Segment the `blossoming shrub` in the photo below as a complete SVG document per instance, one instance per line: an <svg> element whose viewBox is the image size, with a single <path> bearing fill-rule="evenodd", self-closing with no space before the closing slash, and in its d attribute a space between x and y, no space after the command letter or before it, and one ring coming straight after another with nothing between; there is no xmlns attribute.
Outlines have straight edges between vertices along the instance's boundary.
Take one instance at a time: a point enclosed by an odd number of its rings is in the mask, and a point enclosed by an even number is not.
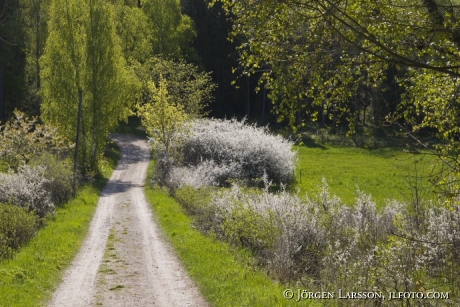
<svg viewBox="0 0 460 307"><path fill-rule="evenodd" d="M70 200L73 196L73 173L72 164L70 160L57 159L55 155L45 152L31 161L31 165L42 167L44 170L44 177L48 180L44 184L44 189L50 193L52 203L56 206L62 205Z"/></svg>
<svg viewBox="0 0 460 307"><path fill-rule="evenodd" d="M229 178L243 180L243 171L240 164L236 162L230 162L226 164L218 164L212 160L205 160L196 165L185 166L181 167L173 167L170 171L169 181L176 184L174 185L179 187L186 186L190 186L196 188L200 188L208 186L223 186Z"/></svg>
<svg viewBox="0 0 460 307"><path fill-rule="evenodd" d="M22 165L30 162L35 157L46 151L55 154L60 155L68 151L73 146L57 133L57 128L46 125L40 125L37 117L29 118L22 112L15 110L14 115L10 120L3 125L0 125L0 159L7 164L11 168L15 170Z"/></svg>
<svg viewBox="0 0 460 307"><path fill-rule="evenodd" d="M21 207L26 208L30 211L35 211L41 218L54 211L54 205L52 201L52 193L46 188L50 181L45 176L46 168L41 166L32 167L25 165L18 168L17 172L10 171L9 173L0 173L0 202L12 204Z"/></svg>
<svg viewBox="0 0 460 307"><path fill-rule="evenodd" d="M233 186L231 190L217 193L212 200L212 204L215 208L215 214L220 217L214 220L221 221L216 227L216 232L220 232L229 242L249 247L259 258L261 263L282 280L289 280L304 273L304 270L298 270L299 266L307 269L313 276L316 272L321 254L325 244L324 231L320 226L319 208L313 203L304 203L297 195L293 195L284 190L274 194L269 192L267 187L261 192L246 192L238 186Z"/></svg>
<svg viewBox="0 0 460 307"><path fill-rule="evenodd" d="M209 188L194 189L188 186L176 190L176 196L195 217L196 227L232 244L249 248L263 266L277 278L287 282L299 282L309 289L342 289L346 291L414 292L441 291L450 293L451 299L436 302L436 306L447 306L460 304L460 277L458 273L460 269L460 207L445 208L427 205L423 211L424 223L420 223L420 212L416 215L403 203L390 200L382 210L378 210L375 203L370 196L358 190L355 206L347 206L329 192L325 181L319 193L311 197L301 198L282 189L276 193L269 192L269 187L262 190L244 188L237 186L227 189L220 189L213 193ZM395 306L416 304L423 306L428 301L421 299L405 298L401 300L385 301L385 306ZM352 301L350 306L367 306L365 302Z"/></svg>
<svg viewBox="0 0 460 307"><path fill-rule="evenodd" d="M181 163L176 165L171 174L171 182L177 186L191 185L197 187L208 185L226 185L229 179L241 180L248 184L252 184L256 181L266 176L275 182L287 183L293 180L296 158L296 154L292 149L293 142L276 135L270 133L267 128L247 124L243 121L210 119L199 119L193 122L191 133L182 144L181 149L183 156Z"/></svg>
<svg viewBox="0 0 460 307"><path fill-rule="evenodd" d="M28 210L14 205L0 204L0 261L11 257L15 251L32 238L38 229L38 218L36 214L32 212L28 212Z"/></svg>

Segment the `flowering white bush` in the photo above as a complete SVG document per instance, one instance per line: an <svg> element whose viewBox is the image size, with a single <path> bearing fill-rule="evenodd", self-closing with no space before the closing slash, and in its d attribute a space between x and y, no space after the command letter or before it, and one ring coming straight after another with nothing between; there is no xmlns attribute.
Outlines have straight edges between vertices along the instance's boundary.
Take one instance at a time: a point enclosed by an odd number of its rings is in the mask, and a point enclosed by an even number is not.
<svg viewBox="0 0 460 307"><path fill-rule="evenodd" d="M0 203L7 203L17 205L31 210L35 210L38 215L42 217L54 210L54 205L51 199L51 193L45 188L49 180L45 178L45 168L38 166L33 168L26 165L18 168L17 172L10 171L8 174L0 173Z"/></svg>
<svg viewBox="0 0 460 307"><path fill-rule="evenodd" d="M457 299L437 301L436 306L457 306L460 301L460 276L460 206L446 207L437 207L432 204L414 214L411 206L394 200L388 202L380 211L370 196L358 190L355 206L345 205L339 198L329 193L326 180L317 194L303 199L282 189L276 193L271 193L267 181L265 189L243 188L235 185L230 189L202 188L196 189L186 186L175 191L177 197L187 210L195 216L195 226L203 232L210 233L233 244L249 248L265 268L276 277L286 282L298 282L310 289L344 289L348 291L419 292L428 289L448 292ZM385 301L384 306L419 305L423 307L426 300L407 298L401 300ZM368 306L362 302L351 300L352 306ZM203 186L214 181L210 179Z"/></svg>
<svg viewBox="0 0 460 307"><path fill-rule="evenodd" d="M290 182L293 178L295 168L296 154L292 149L293 142L285 139L281 136L271 134L267 128L247 124L243 121L210 119L198 119L193 123L191 132L182 145L183 165L193 172L195 168L203 171L207 169L212 173L206 176L216 178L218 184L222 184L229 179L244 179L249 183L266 175L270 180L283 183ZM216 167L223 168L219 172ZM176 175L174 179L180 179Z"/></svg>
<svg viewBox="0 0 460 307"><path fill-rule="evenodd" d="M173 167L170 171L169 179L174 188L178 188L184 186L190 186L195 188L199 188L207 186L222 186L228 178L243 179L243 171L238 163L234 162L224 165L219 165L212 160L206 160L198 164L187 167Z"/></svg>
<svg viewBox="0 0 460 307"><path fill-rule="evenodd" d="M231 190L215 194L211 202L211 206L214 210L214 214L210 216L216 224L214 231L230 241L248 247L259 256L260 261L272 272L277 276L286 280L304 273L306 267L312 274L316 273L318 263L326 242L324 230L321 226L320 215L320 209L316 204L303 202L297 195L293 195L284 190L274 194L269 192L267 187L261 192L246 192L238 186L233 186Z"/></svg>

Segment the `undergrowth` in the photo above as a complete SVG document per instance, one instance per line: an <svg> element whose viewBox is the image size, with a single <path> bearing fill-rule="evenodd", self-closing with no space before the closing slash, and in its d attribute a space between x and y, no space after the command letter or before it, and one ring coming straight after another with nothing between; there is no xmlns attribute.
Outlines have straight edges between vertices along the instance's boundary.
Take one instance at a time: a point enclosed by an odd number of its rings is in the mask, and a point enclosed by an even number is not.
<svg viewBox="0 0 460 307"><path fill-rule="evenodd" d="M78 251L86 235L92 217L95 211L99 196L108 179L119 156L117 147L111 144L111 152L107 155L108 161L102 165L102 172L103 176L80 188L76 198L56 209L56 214L45 221L44 227L10 260L6 260L0 263L0 306L18 307L29 306L43 306L51 296L54 289L60 281L65 268L70 264Z"/></svg>
<svg viewBox="0 0 460 307"><path fill-rule="evenodd" d="M146 187L146 195L161 226L172 243L181 260L188 272L198 285L202 293L212 306L219 307L228 307L241 306L254 307L291 306L294 302L283 298L283 292L287 287L272 280L266 273L259 269L252 254L246 250L232 247L213 236L206 236L193 226L193 220L186 215L181 205L164 190L160 188ZM302 302L302 306L321 306L317 301ZM201 196L206 197L206 191L205 194L196 196L195 200L200 203ZM194 210L201 210L199 205ZM151 162L151 169L154 162Z"/></svg>

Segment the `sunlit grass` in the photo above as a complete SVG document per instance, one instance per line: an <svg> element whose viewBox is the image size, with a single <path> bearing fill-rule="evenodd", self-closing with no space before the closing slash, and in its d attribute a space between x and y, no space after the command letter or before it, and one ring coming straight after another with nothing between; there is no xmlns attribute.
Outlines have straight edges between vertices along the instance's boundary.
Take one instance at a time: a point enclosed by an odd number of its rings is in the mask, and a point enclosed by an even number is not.
<svg viewBox="0 0 460 307"><path fill-rule="evenodd" d="M146 187L146 195L162 228L172 243L181 260L188 272L198 285L205 298L215 307L232 307L236 306L259 307L293 306L296 301L284 299L283 294L286 287L275 282L255 266L253 259L248 251L237 250L214 238L206 236L192 226L192 221L184 212L183 208L163 190ZM302 306L315 306L316 301L302 301Z"/></svg>
<svg viewBox="0 0 460 307"><path fill-rule="evenodd" d="M396 199L402 201L407 201L411 199L414 186L418 185L419 191L425 199L434 198L433 189L429 183L427 176L431 173L436 161L435 157L420 153L416 154L408 153L398 148L365 149L352 147L322 146L296 146L299 160L297 165L295 189L300 189L301 195L312 194L321 185L322 177L326 179L332 193L338 195L346 204L353 204L356 196L358 187L362 191L373 196L379 206L383 205L387 199Z"/></svg>

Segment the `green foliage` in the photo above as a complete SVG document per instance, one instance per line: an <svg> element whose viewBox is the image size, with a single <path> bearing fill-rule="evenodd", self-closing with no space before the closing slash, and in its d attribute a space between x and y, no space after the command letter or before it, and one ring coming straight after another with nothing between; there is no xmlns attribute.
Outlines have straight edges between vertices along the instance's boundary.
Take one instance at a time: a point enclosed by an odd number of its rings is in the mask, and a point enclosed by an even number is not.
<svg viewBox="0 0 460 307"><path fill-rule="evenodd" d="M23 10L23 26L25 27L26 39L26 65L25 69L29 92L29 105L28 112L34 114L38 114L40 106L40 98L38 93L41 87L40 70L40 66L39 59L43 54L46 40L48 36L48 25L51 0L22 0Z"/></svg>
<svg viewBox="0 0 460 307"><path fill-rule="evenodd" d="M372 89L389 90L386 83L391 80L394 89L399 87L403 93L393 98L397 102L402 101L396 113L391 115L390 120L407 120L410 125L406 126L407 131L415 132L423 128L428 128L438 132L436 136L444 142L434 149L451 172L459 173L458 154L460 132L458 126L460 115L458 108L459 96L458 85L460 58L460 40L459 29L460 11L456 2L448 4L442 1L421 1L415 0L390 2L369 0L361 1L325 1L320 0L280 1L240 1L222 0L224 7L233 18L234 24L232 38L240 43L239 53L243 74L252 74L262 71L261 81L269 89L272 102L277 105L276 111L280 121L286 120L296 129L300 112L307 113L308 119L317 120L324 114L336 123L349 123L351 133L355 132L359 108L370 101L359 97ZM394 101L382 101L383 104L394 104ZM452 193L459 189L457 185Z"/></svg>
<svg viewBox="0 0 460 307"><path fill-rule="evenodd" d="M107 164L107 172L104 172L104 177L98 179L80 189L76 198L56 210L56 215L52 218L47 220L44 227L39 230L35 237L15 255L14 259L0 263L0 289L1 305L16 307L45 305L54 290L61 281L63 270L71 263L85 238L101 192L113 170L112 166L116 164L115 158L120 154L111 149L112 155Z"/></svg>
<svg viewBox="0 0 460 307"><path fill-rule="evenodd" d="M97 171L97 164L101 157L108 133L117 126L119 120L126 120L130 112L130 108L134 102L137 89L137 81L126 67L116 32L111 4L98 0L90 1L90 4L80 0L68 0L64 1L52 1L49 27L50 33L41 62L43 83L42 94L43 99L42 114L44 120L57 126L60 133L70 139L77 139L79 143L79 164L82 170ZM80 132L82 137L76 137ZM80 121L80 130L77 129Z"/></svg>
<svg viewBox="0 0 460 307"><path fill-rule="evenodd" d="M34 212L29 212L26 208L22 208L15 205L0 204L0 261L6 259L11 258L13 254L33 237L38 229L39 224L38 217Z"/></svg>
<svg viewBox="0 0 460 307"><path fill-rule="evenodd" d="M30 118L26 117L24 113L16 110L13 118L0 127L0 159L8 164L9 167L15 170L21 165L29 163L30 160L46 151L58 154L70 149L70 144L62 137L57 134L57 129L48 125L41 125L36 117Z"/></svg>
<svg viewBox="0 0 460 307"><path fill-rule="evenodd" d="M210 187L206 187L197 189L189 186L185 186L174 190L174 198L188 211L200 215L203 209L204 209L208 206L210 201L211 201L214 188Z"/></svg>
<svg viewBox="0 0 460 307"><path fill-rule="evenodd" d="M25 55L26 49L26 39L25 28L23 24L22 7L22 0L13 0L11 1L2 1L0 4L0 69L0 121L3 121L11 116L15 108L21 108L25 107L26 87L25 68L26 64L26 59Z"/></svg>
<svg viewBox="0 0 460 307"><path fill-rule="evenodd" d="M240 245L249 249L256 254L260 255L272 247L274 243L278 240L281 234L281 229L277 228L280 224L276 222L276 216L269 213L265 215L253 208L245 206L241 204L237 204L233 209L229 219L223 221L222 226L222 232L229 242L238 246Z"/></svg>
<svg viewBox="0 0 460 307"><path fill-rule="evenodd" d="M160 79L158 88L153 82L149 82L149 92L151 99L149 103L142 105L138 107L138 114L141 118L142 123L146 128L146 132L152 139L154 148L156 145L157 152L161 151L164 152L166 160L170 158L174 158L174 151L181 142L182 139L186 136L188 129L186 124L190 118L181 105L176 102L177 97L170 97L164 79Z"/></svg>
<svg viewBox="0 0 460 307"><path fill-rule="evenodd" d="M161 79L166 83L166 87L171 98L176 106L182 106L187 114L193 117L200 117L209 113L204 110L208 104L213 100L213 92L216 87L211 78L210 74L205 72L200 72L198 68L194 65L181 60L170 60L160 57L151 57L146 62L135 67L136 73L141 80L144 80L144 97L148 99L150 95L148 87L151 80L158 85Z"/></svg>
<svg viewBox="0 0 460 307"><path fill-rule="evenodd" d="M123 53L128 62L135 61L142 63L151 55L152 49L151 41L152 31L149 25L148 17L143 10L135 5L127 5L125 1L119 0L114 2L114 8L116 19L116 24L117 32L120 37Z"/></svg>
<svg viewBox="0 0 460 307"><path fill-rule="evenodd" d="M212 237L207 237L191 226L192 220L184 214L183 210L177 202L164 191L146 186L146 195L158 219L159 223L172 243L187 271L197 283L202 293L212 306L223 307L246 306L250 307L271 306L292 306L292 301L283 298L283 291L286 287L273 281L264 273L254 267L254 258L244 250L234 249ZM321 303L313 301L305 302L304 306L319 306Z"/></svg>
<svg viewBox="0 0 460 307"><path fill-rule="evenodd" d="M191 60L196 58L195 52L189 45L192 40L196 35L194 28L193 22L190 17L181 14L180 0L144 0L143 9L149 20L149 25L151 29L151 43L153 54L158 55L162 55L169 58L183 58Z"/></svg>
<svg viewBox="0 0 460 307"><path fill-rule="evenodd" d="M54 205L57 206L61 205L69 201L73 196L73 172L71 162L69 159L63 160L59 160L54 156L45 152L31 161L31 165L44 167L44 176L48 181L44 185L45 189L51 193L51 199Z"/></svg>
<svg viewBox="0 0 460 307"><path fill-rule="evenodd" d="M215 211L210 205L213 195L216 191L215 187L194 188L189 186L184 186L174 190L174 198L187 212L193 220L193 226L206 234L214 233L212 234L220 235L220 231L216 232L215 225L215 220L216 216Z"/></svg>

